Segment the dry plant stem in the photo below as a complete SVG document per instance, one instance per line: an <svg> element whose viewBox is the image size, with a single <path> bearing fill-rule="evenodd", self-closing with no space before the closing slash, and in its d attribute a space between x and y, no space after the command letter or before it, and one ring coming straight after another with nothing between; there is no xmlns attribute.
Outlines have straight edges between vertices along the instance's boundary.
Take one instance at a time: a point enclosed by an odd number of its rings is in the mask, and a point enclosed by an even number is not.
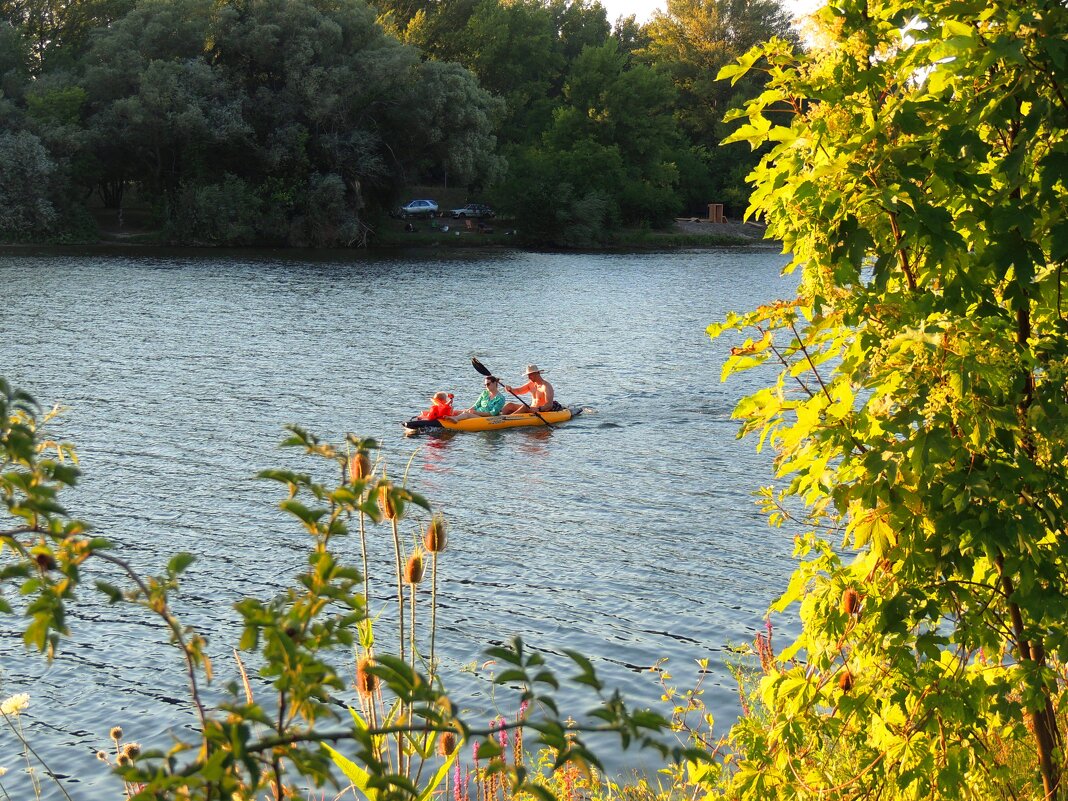
<svg viewBox="0 0 1068 801"><path fill-rule="evenodd" d="M247 703L251 706L254 702L254 698L251 686L249 682L245 667L240 657L238 650L234 647L233 653L240 675Z"/></svg>
<svg viewBox="0 0 1068 801"><path fill-rule="evenodd" d="M416 610L417 600L416 596L417 584L409 584L410 588L410 630L409 634L410 638L410 662L413 672L416 670Z"/></svg>
<svg viewBox="0 0 1068 801"><path fill-rule="evenodd" d="M436 551L432 555L432 577L431 587L432 591L431 600L431 624L429 658L429 679L432 684L434 680L436 667L435 660L436 611L437 604L436 600L437 594L437 567L438 555Z"/></svg>
<svg viewBox="0 0 1068 801"><path fill-rule="evenodd" d="M405 618L403 584L403 576L404 564L402 560L401 553L398 521L395 516L391 521L392 531L395 548L395 562L398 604L399 656L402 662L406 659L405 646ZM401 774L405 775L405 767L403 741L403 734L398 731L396 739L398 755L398 767Z"/></svg>
<svg viewBox="0 0 1068 801"><path fill-rule="evenodd" d="M359 517L359 529L364 589L364 600L365 604L369 604L370 597L369 584L369 574L366 535L365 513L360 510Z"/></svg>
<svg viewBox="0 0 1068 801"><path fill-rule="evenodd" d="M272 763L274 778L272 782L276 801L281 801L282 795L281 764L280 757L275 756ZM285 730L284 725L287 704L285 692L279 694L279 705L277 730L280 737Z"/></svg>
<svg viewBox="0 0 1068 801"><path fill-rule="evenodd" d="M205 731L207 727L206 713L200 696L196 674L196 667L193 656L187 643L181 626L178 621L171 613L168 606L164 604L160 609L154 610L164 621L170 630L183 653L186 664L187 677L189 682L192 698L201 726L201 730ZM133 570L127 562L121 559L97 550L94 554L105 561L115 565L122 569L132 581L136 583L147 599L150 595L148 588L137 573Z"/></svg>
<svg viewBox="0 0 1068 801"><path fill-rule="evenodd" d="M404 564L402 560L398 523L395 518L391 521L393 538L395 547L395 559L398 602L399 646L399 656L402 661L406 660L405 645L405 616L403 590L403 576Z"/></svg>
<svg viewBox="0 0 1068 801"><path fill-rule="evenodd" d="M71 797L56 775L47 765L41 757L33 748L25 737L21 729L21 725L15 726L8 715L0 711L7 725L19 740L24 748L24 753L29 769L29 755L33 755L59 788L63 795L68 801L72 801ZM40 798L40 791L35 774L31 771L31 777L35 785L37 797ZM11 798L4 789L4 796L9 799Z"/></svg>

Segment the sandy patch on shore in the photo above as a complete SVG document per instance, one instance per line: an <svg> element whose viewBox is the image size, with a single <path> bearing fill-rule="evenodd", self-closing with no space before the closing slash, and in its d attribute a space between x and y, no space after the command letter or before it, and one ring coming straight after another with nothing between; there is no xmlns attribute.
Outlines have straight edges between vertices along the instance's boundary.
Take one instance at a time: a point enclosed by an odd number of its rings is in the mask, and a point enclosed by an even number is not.
<svg viewBox="0 0 1068 801"><path fill-rule="evenodd" d="M754 240L754 243L764 241L766 227L762 224L750 223L745 223L731 219L721 223L713 223L697 218L677 218L675 224L675 230L680 233L700 235L713 234L741 237ZM767 240L767 244L772 245L776 244L776 240Z"/></svg>

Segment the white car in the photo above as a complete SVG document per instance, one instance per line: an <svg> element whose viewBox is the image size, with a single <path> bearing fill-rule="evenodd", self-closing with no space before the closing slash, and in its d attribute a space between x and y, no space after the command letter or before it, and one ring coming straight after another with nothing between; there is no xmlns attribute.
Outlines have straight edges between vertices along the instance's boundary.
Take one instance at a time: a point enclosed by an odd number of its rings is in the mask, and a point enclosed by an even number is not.
<svg viewBox="0 0 1068 801"><path fill-rule="evenodd" d="M438 213L438 206L435 201L426 199L417 199L400 208L400 216L403 218L422 216L428 217L433 216Z"/></svg>

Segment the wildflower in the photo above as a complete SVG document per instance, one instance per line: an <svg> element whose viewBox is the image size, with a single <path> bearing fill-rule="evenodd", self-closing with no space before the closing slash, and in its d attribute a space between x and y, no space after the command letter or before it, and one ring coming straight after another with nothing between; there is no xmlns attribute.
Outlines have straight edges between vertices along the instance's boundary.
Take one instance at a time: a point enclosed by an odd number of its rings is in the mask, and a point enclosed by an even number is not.
<svg viewBox="0 0 1068 801"><path fill-rule="evenodd" d="M378 685L378 677L370 671L375 665L374 658L367 656L359 660L357 666L356 687L357 691L361 696L368 697L374 694Z"/></svg>
<svg viewBox="0 0 1068 801"><path fill-rule="evenodd" d="M424 545L427 551L431 553L439 553L446 550L448 539L445 520L439 515L435 515L430 522L426 530L424 538Z"/></svg>
<svg viewBox="0 0 1068 801"><path fill-rule="evenodd" d="M124 745L121 750L120 754L125 756L132 760L136 759L141 754L141 748L140 743L132 742Z"/></svg>
<svg viewBox="0 0 1068 801"><path fill-rule="evenodd" d="M4 715L12 715L17 716L28 707L30 698L28 694L24 693L20 693L10 697L0 704L0 711Z"/></svg>
<svg viewBox="0 0 1068 801"><path fill-rule="evenodd" d="M123 753L120 753L116 760L116 764L120 767L127 767L131 765L132 761L130 757Z"/></svg>
<svg viewBox="0 0 1068 801"><path fill-rule="evenodd" d="M405 567L404 576L405 582L411 585L415 585L421 582L424 575L425 567L422 550L417 548L409 557Z"/></svg>
<svg viewBox="0 0 1068 801"><path fill-rule="evenodd" d="M116 742L121 740L123 732L121 727L116 726L111 729L109 734L111 739Z"/></svg>
<svg viewBox="0 0 1068 801"><path fill-rule="evenodd" d="M503 751L506 751L508 746L508 734L506 728L506 721L502 718L498 718L497 723L499 726L499 731L498 735L500 744Z"/></svg>
<svg viewBox="0 0 1068 801"><path fill-rule="evenodd" d="M109 757L107 753L101 750L96 753L97 759L105 763L109 762Z"/></svg>

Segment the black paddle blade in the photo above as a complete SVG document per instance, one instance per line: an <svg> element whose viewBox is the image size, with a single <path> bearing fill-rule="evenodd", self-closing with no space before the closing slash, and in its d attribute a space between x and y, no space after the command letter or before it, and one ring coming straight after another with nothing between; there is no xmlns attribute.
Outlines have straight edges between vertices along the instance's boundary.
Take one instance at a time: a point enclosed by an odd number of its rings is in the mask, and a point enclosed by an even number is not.
<svg viewBox="0 0 1068 801"><path fill-rule="evenodd" d="M473 357L471 360L472 365L476 371L484 376L491 377L492 373L476 358Z"/></svg>

